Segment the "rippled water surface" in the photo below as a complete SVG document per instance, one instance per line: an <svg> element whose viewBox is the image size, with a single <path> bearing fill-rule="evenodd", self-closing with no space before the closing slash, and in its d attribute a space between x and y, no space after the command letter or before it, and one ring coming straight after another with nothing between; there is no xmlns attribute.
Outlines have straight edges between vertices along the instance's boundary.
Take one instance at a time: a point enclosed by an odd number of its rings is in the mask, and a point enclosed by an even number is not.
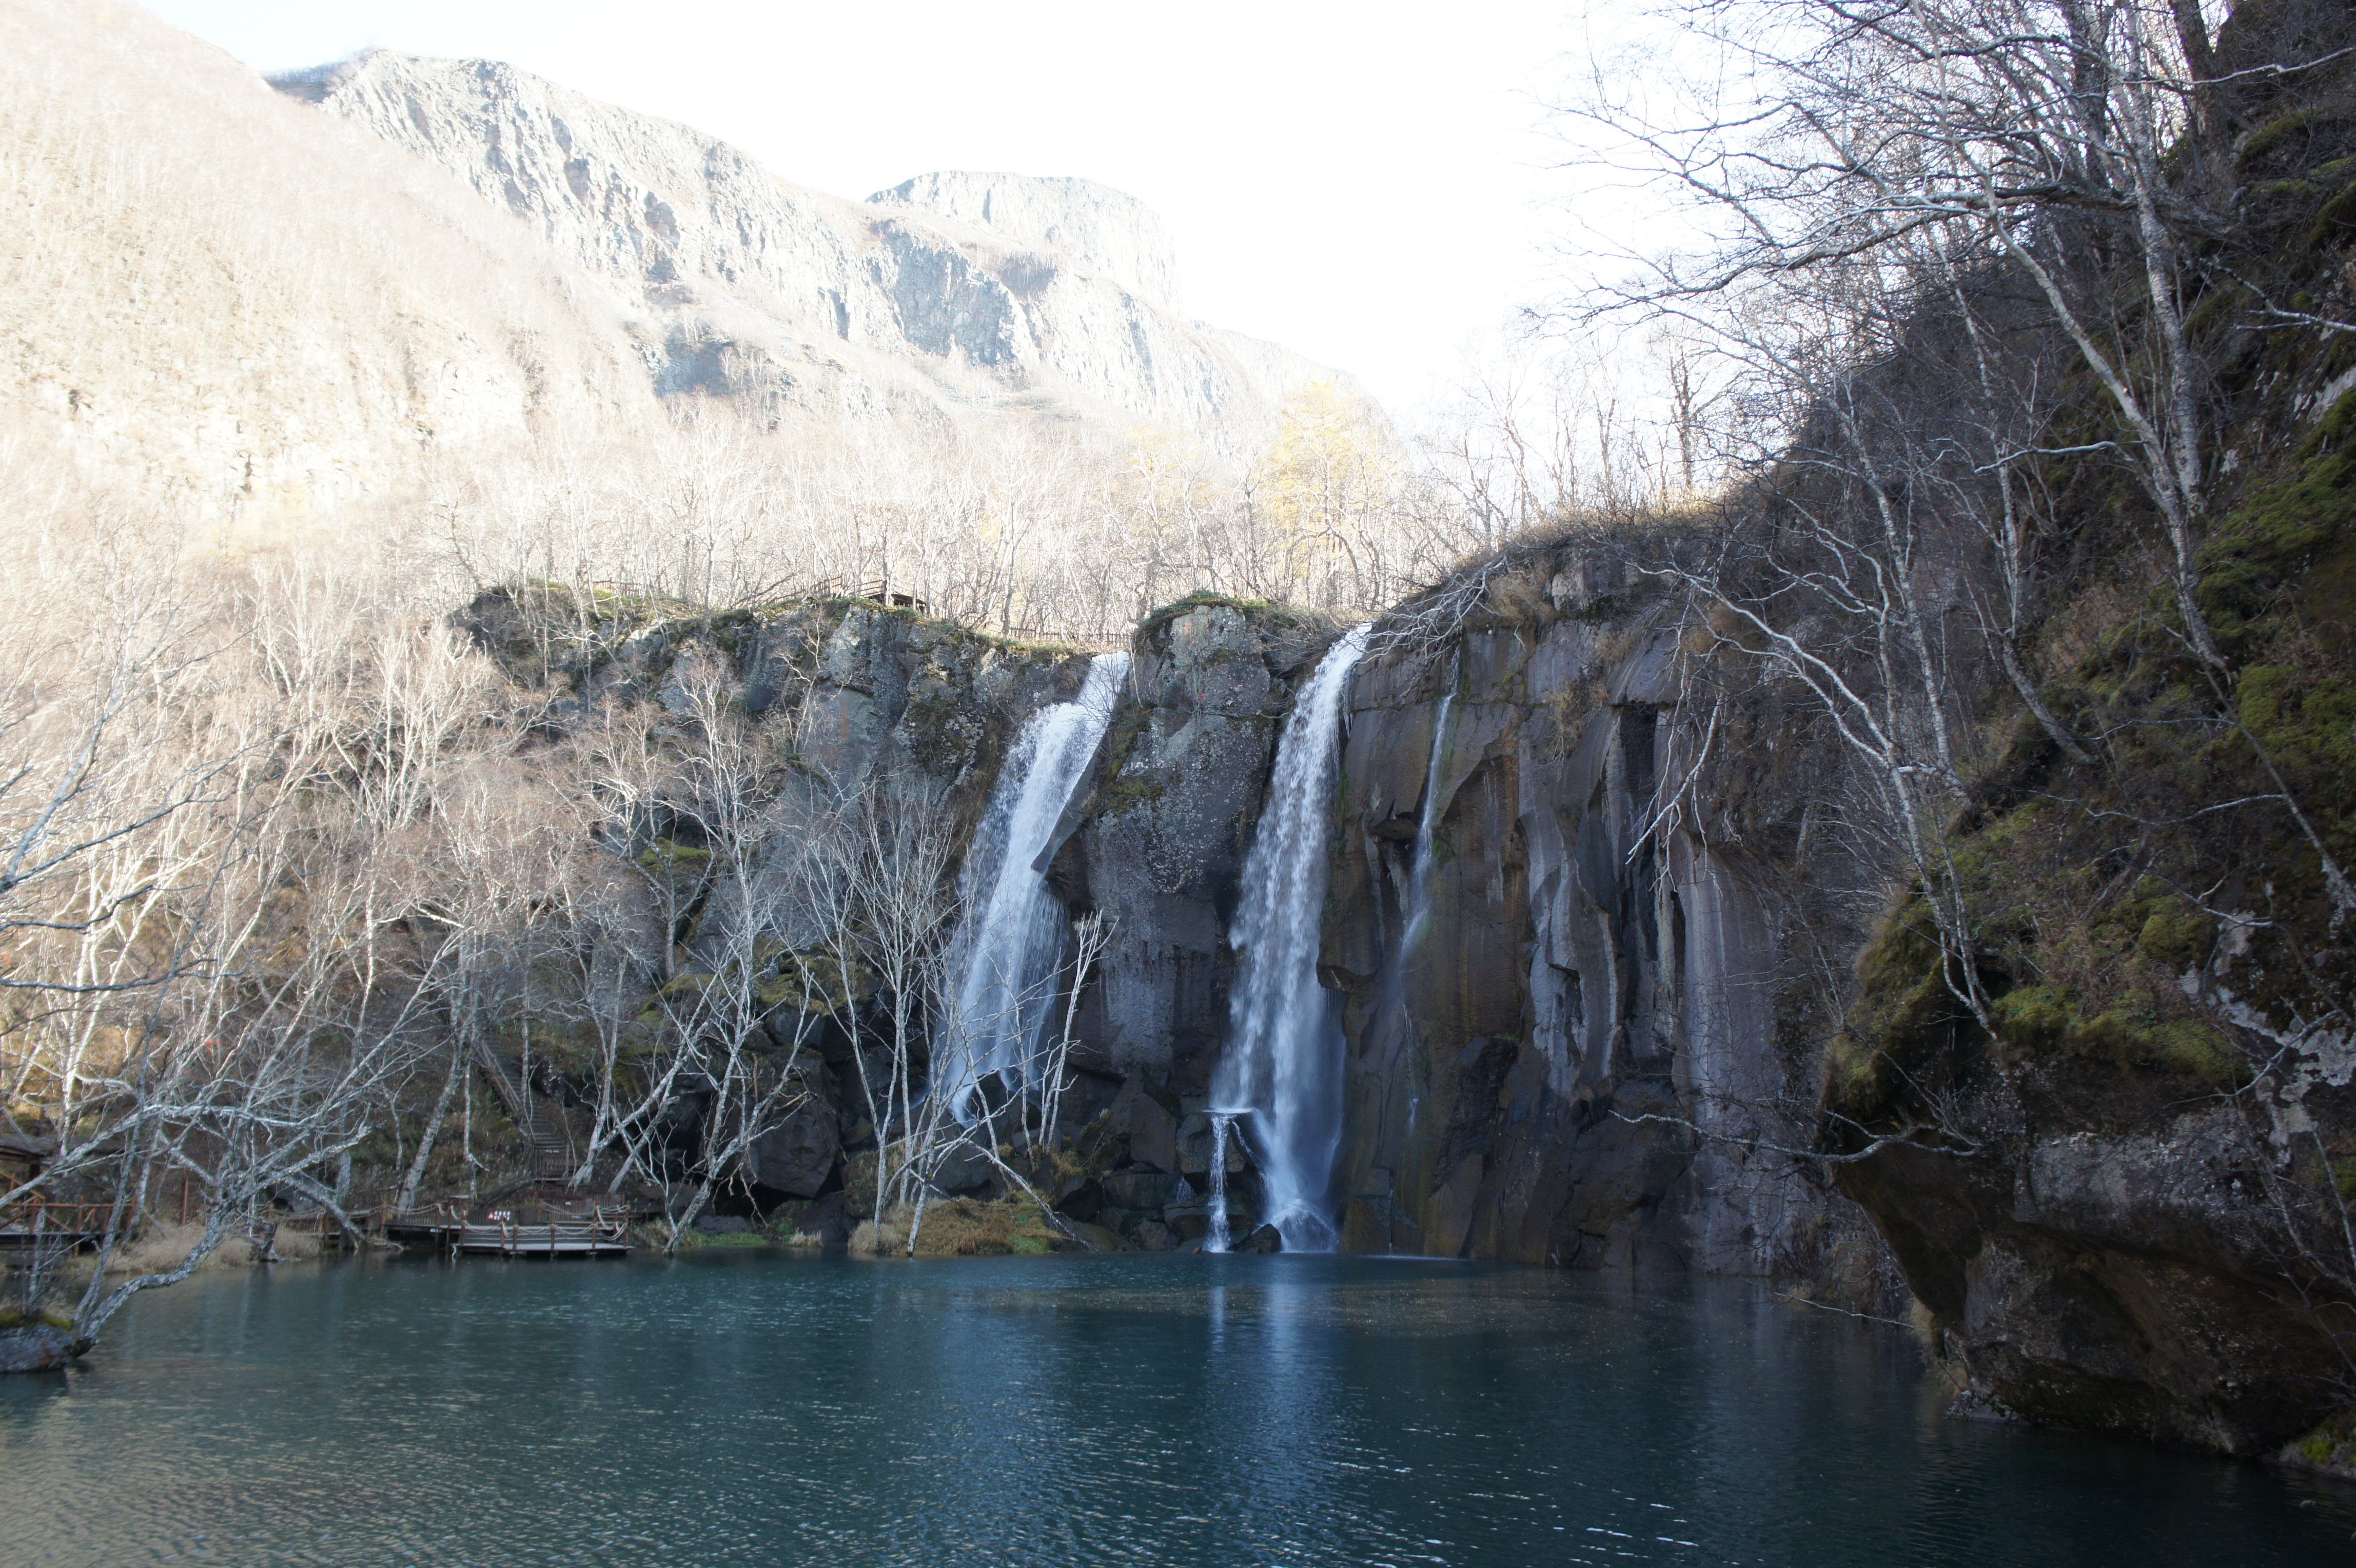
<svg viewBox="0 0 2356 1568"><path fill-rule="evenodd" d="M358 1262L210 1275L134 1302L87 1367L66 1378L0 1380L0 1560L9 1563L1119 1564L1965 1563L2319 1563L2356 1561L2356 1510L2346 1495L2248 1466L1945 1420L1903 1333L1778 1303L1746 1286L1639 1287L1537 1271L1306 1257L1018 1259L884 1265L742 1253L664 1263Z"/></svg>

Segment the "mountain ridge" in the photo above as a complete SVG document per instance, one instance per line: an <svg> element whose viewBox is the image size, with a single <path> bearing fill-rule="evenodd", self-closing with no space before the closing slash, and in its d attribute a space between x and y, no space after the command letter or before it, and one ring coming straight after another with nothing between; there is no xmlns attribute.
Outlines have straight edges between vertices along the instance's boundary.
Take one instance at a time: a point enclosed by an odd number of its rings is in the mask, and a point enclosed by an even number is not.
<svg viewBox="0 0 2356 1568"><path fill-rule="evenodd" d="M273 87L455 173L487 202L535 226L547 242L584 270L641 291L651 322L648 369L660 392L728 395L762 406L919 419L1022 412L1108 425L1145 424L1190 432L1224 456L1240 456L1272 436L1283 399L1303 381L1348 378L1283 349L1194 321L1178 308L1177 263L1159 219L1135 199L1090 180L948 171L919 175L862 203L795 184L733 145L684 124L608 104L501 61L434 59L374 49L348 59L271 78Z"/></svg>

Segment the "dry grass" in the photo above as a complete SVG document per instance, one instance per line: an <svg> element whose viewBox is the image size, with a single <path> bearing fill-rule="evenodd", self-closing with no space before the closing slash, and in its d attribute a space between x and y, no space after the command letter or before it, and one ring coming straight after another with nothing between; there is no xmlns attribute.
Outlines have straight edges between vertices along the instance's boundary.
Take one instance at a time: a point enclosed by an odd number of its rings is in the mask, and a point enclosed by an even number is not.
<svg viewBox="0 0 2356 1568"><path fill-rule="evenodd" d="M1016 1196L988 1202L969 1198L948 1198L929 1202L925 1208L915 1255L923 1258L1005 1255L1043 1255L1058 1250L1066 1240L1049 1226L1033 1203ZM853 1234L849 1250L857 1256L907 1256L909 1230L916 1220L913 1207L903 1204L887 1210L881 1231L872 1219L862 1222Z"/></svg>
<svg viewBox="0 0 2356 1568"><path fill-rule="evenodd" d="M321 1234L315 1230L293 1230L281 1228L272 1240L273 1251L284 1261L304 1261L315 1259L323 1251Z"/></svg>
<svg viewBox="0 0 2356 1568"><path fill-rule="evenodd" d="M904 1206L888 1211L881 1228L873 1219L862 1220L853 1231L848 1246L852 1256L897 1257L906 1252L905 1221L911 1211Z"/></svg>
<svg viewBox="0 0 2356 1568"><path fill-rule="evenodd" d="M131 1243L118 1250L109 1262L110 1273L135 1274L166 1272L179 1265L203 1235L204 1224L199 1220L182 1225L155 1220ZM232 1233L198 1266L200 1270L243 1267L254 1262L254 1251L248 1238ZM310 1247L309 1256L316 1254L316 1238L305 1237ZM290 1255L282 1242L278 1249L282 1255Z"/></svg>

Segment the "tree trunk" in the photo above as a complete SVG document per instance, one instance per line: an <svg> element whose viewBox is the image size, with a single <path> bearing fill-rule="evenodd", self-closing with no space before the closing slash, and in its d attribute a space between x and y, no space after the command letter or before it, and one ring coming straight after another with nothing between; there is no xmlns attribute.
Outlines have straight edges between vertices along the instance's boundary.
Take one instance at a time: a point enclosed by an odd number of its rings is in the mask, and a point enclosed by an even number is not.
<svg viewBox="0 0 2356 1568"><path fill-rule="evenodd" d="M466 1060L463 1048L454 1043L451 1067L433 1112L423 1132L417 1149L396 1196L393 1207L397 1212L407 1212L413 1203L428 1161L436 1141L439 1128L458 1089L465 1072Z"/></svg>

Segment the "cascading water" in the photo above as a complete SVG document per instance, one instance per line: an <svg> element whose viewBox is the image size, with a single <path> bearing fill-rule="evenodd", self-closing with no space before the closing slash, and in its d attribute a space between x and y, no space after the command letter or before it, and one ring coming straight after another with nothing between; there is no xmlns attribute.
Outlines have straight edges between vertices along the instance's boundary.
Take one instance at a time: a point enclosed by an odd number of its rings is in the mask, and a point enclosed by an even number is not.
<svg viewBox="0 0 2356 1568"><path fill-rule="evenodd" d="M1280 737L1268 802L1245 865L1243 898L1230 938L1243 956L1232 997L1229 1038L1213 1082L1213 1101L1226 1115L1249 1114L1266 1191L1266 1219L1276 1226L1286 1251L1330 1251L1338 1239L1325 1205L1341 1131L1343 1039L1332 997L1317 982L1316 964L1327 882L1332 801L1338 767L1343 703L1352 671L1365 650L1370 626L1361 625L1330 649L1298 697Z"/></svg>
<svg viewBox="0 0 2356 1568"><path fill-rule="evenodd" d="M1208 1172L1209 1191L1207 1205L1208 1237L1205 1247L1211 1252L1226 1252L1231 1246L1226 1167L1228 1144L1235 1118L1231 1113L1215 1112L1209 1113L1214 1140Z"/></svg>
<svg viewBox="0 0 2356 1568"><path fill-rule="evenodd" d="M1039 859L1108 725L1130 660L1126 652L1096 656L1076 701L1045 706L1025 722L1004 763L965 871L968 913L958 941L958 993L937 1050L944 1068L939 1086L958 1120L969 1122L981 1112L975 1100L980 1080L994 1072L1010 1090L1029 1083L1032 1063L1054 994L1066 935L1064 909L1046 886Z"/></svg>
<svg viewBox="0 0 2356 1568"><path fill-rule="evenodd" d="M1392 971L1395 976L1404 966L1404 961L1419 939L1430 913L1430 884L1434 860L1434 829L1438 814L1442 765L1446 756L1447 726L1455 694L1452 685L1443 695L1436 713L1407 897L1408 909Z"/></svg>

